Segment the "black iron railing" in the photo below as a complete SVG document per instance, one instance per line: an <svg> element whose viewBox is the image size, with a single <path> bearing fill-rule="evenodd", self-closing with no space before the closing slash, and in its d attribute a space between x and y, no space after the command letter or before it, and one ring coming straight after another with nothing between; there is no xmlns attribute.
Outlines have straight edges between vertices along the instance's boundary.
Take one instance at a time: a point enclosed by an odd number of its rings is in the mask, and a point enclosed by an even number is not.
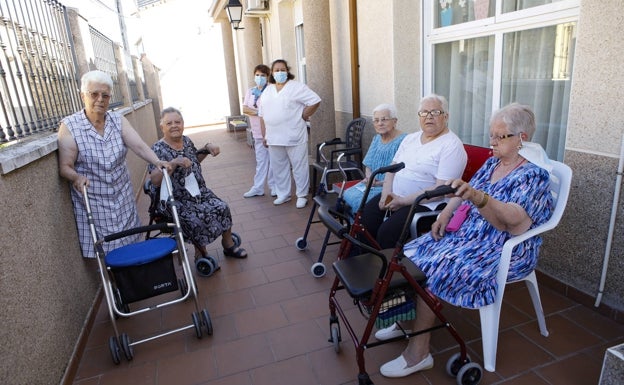
<svg viewBox="0 0 624 385"><path fill-rule="evenodd" d="M64 6L56 1L26 0L1 0L0 5L0 90L0 142L12 141L42 131L54 130L63 116L77 109L80 101L76 88L76 72L72 56L71 47L68 37Z"/></svg>
<svg viewBox="0 0 624 385"><path fill-rule="evenodd" d="M82 105L79 93L79 81L80 77L68 13L66 7L56 0L0 0L0 144L17 141L35 133L56 130L62 118L80 109ZM131 103L140 100L139 87L146 89L142 71L139 67L139 79L135 74L133 59L127 50L117 50L112 40L91 26L89 30L94 59L90 60L89 68L96 68L111 74L114 84L110 107L115 108L124 105L123 95L120 86L120 70L128 80ZM117 52L123 52L124 58L116 58ZM123 70L118 67L119 62L123 63ZM142 64L137 59L138 67Z"/></svg>

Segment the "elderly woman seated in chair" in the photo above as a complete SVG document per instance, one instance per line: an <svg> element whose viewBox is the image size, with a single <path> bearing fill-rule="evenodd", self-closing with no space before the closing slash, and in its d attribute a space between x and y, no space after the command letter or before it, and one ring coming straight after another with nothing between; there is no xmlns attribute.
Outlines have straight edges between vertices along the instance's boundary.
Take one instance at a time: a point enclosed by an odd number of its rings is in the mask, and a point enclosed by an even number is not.
<svg viewBox="0 0 624 385"><path fill-rule="evenodd" d="M390 164L398 148L406 134L397 129L397 112L396 107L392 104L381 104L373 109L373 123L376 133L362 162L365 167L365 179L345 191L343 198L349 209L351 216L354 216L360 205L369 179L374 171ZM367 202L381 193L383 184L384 174L377 174L372 184L368 197Z"/></svg>
<svg viewBox="0 0 624 385"><path fill-rule="evenodd" d="M232 235L232 217L227 203L220 199L207 187L201 171L201 162L207 155L203 153L199 154L192 140L188 137L183 135L184 129L184 122L181 112L171 107L163 110L161 114L160 125L164 136L151 147L161 160L169 161L173 167L170 173L173 187L174 198L179 203L178 212L184 237L192 241L196 245L201 245L205 250L195 252L203 255L207 254L205 248L220 236L224 255L228 257L241 258L247 258L246 250L236 245ZM154 165L149 167L151 181L156 186L160 186L162 181L162 173L155 170ZM214 157L220 153L219 147L213 144L207 143L203 148Z"/></svg>
<svg viewBox="0 0 624 385"><path fill-rule="evenodd" d="M426 274L429 292L452 305L468 308L478 308L493 303L496 293L496 273L504 242L512 236L520 234L547 221L553 212L553 202L549 187L549 172L522 156L523 140L529 140L535 130L535 115L528 106L513 103L495 112L490 121L490 143L494 155L482 166L468 183L459 179L448 181L447 184L457 189L455 193L432 226L431 232L411 241L404 246L404 254ZM399 357L383 365L380 369L381 374L387 377L401 377L433 367L433 359L429 351L430 333L424 333L411 338L407 347ZM537 263L537 252L542 239L534 236L515 249L512 256L508 279L512 281L524 277L534 269ZM434 325L435 315L419 296L416 300L416 318L412 324L413 330L423 330ZM455 231L449 231L451 218L460 205L467 205L468 210L466 218ZM401 331L395 324L376 333L378 339L387 339L400 335Z"/></svg>

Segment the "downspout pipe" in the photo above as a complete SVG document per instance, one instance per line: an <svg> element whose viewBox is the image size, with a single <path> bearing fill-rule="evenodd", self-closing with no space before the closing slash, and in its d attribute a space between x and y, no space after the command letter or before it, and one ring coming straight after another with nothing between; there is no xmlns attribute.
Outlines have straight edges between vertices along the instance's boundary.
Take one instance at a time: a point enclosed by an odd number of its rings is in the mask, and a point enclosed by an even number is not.
<svg viewBox="0 0 624 385"><path fill-rule="evenodd" d="M350 43L351 67L352 91L353 119L359 118L361 113L360 109L359 66L359 57L358 34L357 9L357 0L349 0L350 37Z"/></svg>
<svg viewBox="0 0 624 385"><path fill-rule="evenodd" d="M624 169L624 134L622 137L620 154L618 167L617 169L614 193L607 239L603 261L602 273L598 292L594 306L598 307L601 301L605 285L609 259L610 258L611 248L616 219L620 193L622 177Z"/></svg>

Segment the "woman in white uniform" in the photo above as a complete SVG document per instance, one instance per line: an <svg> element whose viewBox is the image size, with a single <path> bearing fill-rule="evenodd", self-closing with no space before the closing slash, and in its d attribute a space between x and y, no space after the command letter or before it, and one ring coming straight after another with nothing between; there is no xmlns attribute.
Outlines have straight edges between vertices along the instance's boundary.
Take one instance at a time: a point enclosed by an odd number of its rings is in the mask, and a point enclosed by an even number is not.
<svg viewBox="0 0 624 385"><path fill-rule="evenodd" d="M286 60L278 59L273 62L271 68L270 85L264 90L258 114L261 118L261 128L265 146L269 147L270 166L273 173L277 197L274 201L274 205L280 205L291 200L291 167L295 182L297 199L296 208L302 208L306 206L309 187L309 167L307 149L308 136L306 123L318 108L321 101L320 97L306 85L294 80L294 76L290 72Z"/></svg>

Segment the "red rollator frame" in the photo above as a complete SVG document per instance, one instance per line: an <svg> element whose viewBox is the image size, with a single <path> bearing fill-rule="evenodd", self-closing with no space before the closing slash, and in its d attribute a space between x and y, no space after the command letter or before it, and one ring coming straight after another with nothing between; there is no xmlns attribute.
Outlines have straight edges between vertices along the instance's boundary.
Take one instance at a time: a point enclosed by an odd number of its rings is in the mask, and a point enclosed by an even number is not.
<svg viewBox="0 0 624 385"><path fill-rule="evenodd" d="M477 385L482 377L482 369L480 365L471 361L467 353L466 344L453 326L442 314L442 302L426 289L426 275L402 254L403 246L410 236L410 225L414 216L416 206L423 200L454 193L454 189L444 185L424 193L416 198L412 206L398 242L394 249L382 250L361 241L362 236L370 242L372 237L359 223L358 214L353 225L347 226L339 213L326 206L319 207L318 214L319 218L331 232L341 239L341 243L338 260L331 266L336 274L329 296L330 320L330 339L336 352L340 351L341 334L339 320L341 319L355 346L358 369L358 385L373 384L365 368L364 351L370 348L440 329L446 328L459 345L460 352L453 355L446 365L447 373L457 378L457 384ZM382 322L391 323L411 317L404 312L414 309L413 300L415 295L420 296L437 317L439 323L430 328L412 332L384 341L368 342L374 326L387 327ZM361 337L357 336L336 296L337 292L342 290L346 291L368 321ZM380 169L379 172L396 172L405 166L401 163ZM350 255L352 246L357 246L362 253L357 255Z"/></svg>

